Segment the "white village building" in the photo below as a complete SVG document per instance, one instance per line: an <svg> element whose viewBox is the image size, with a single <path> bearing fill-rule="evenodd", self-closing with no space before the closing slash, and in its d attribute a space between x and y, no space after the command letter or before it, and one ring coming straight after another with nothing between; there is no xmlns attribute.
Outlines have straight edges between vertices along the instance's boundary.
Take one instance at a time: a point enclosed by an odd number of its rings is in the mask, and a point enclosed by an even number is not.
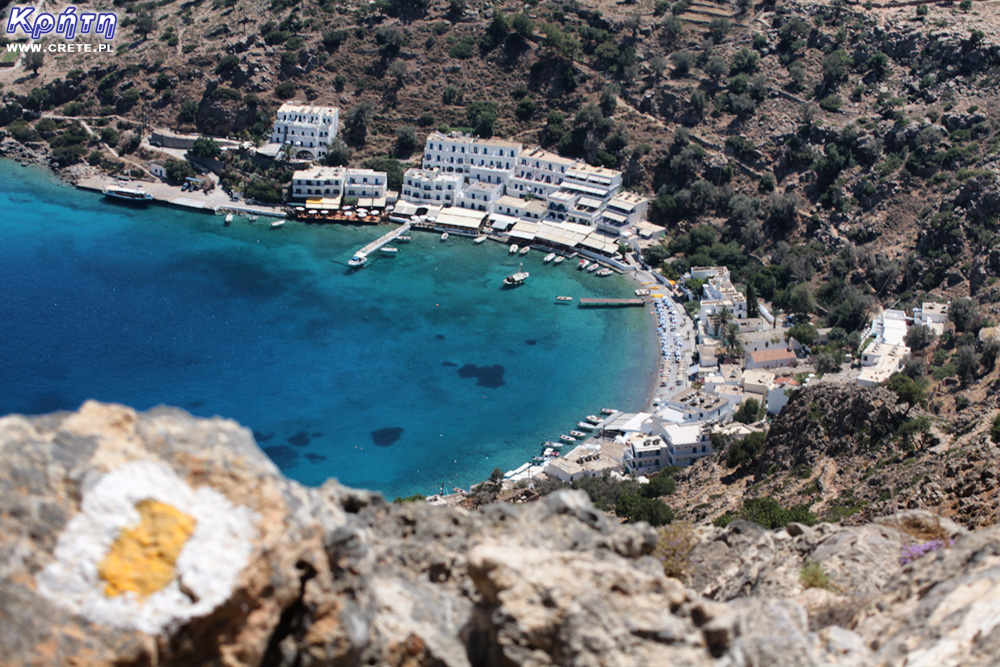
<svg viewBox="0 0 1000 667"><path fill-rule="evenodd" d="M279 107L271 132L269 142L277 144L288 145L292 147L291 157L303 159L319 160L325 157L338 129L339 111L337 107L328 107L302 104L294 102L286 102Z"/></svg>

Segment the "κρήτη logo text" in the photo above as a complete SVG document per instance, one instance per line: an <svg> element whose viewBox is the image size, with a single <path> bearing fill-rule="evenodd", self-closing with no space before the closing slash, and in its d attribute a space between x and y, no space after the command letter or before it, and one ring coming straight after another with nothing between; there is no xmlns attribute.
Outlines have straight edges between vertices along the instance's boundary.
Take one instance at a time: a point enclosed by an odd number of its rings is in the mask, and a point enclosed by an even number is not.
<svg viewBox="0 0 1000 667"><path fill-rule="evenodd" d="M118 25L117 14L110 12L95 13L91 12L77 13L77 7L69 6L56 16L46 12L35 14L37 8L29 6L12 6L7 21L6 34L15 34L20 32L37 40L43 36L52 33L60 35L69 41L78 35L91 34L101 36L108 40L113 39Z"/></svg>

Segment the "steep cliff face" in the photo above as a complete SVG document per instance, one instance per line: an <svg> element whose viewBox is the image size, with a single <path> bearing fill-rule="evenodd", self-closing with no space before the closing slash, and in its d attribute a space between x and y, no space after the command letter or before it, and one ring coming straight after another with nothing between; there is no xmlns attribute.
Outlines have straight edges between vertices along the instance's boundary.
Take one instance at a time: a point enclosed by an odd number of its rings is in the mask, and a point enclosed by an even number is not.
<svg viewBox="0 0 1000 667"><path fill-rule="evenodd" d="M377 494L344 488L333 481L313 490L283 478L256 446L248 430L228 420L197 420L180 411L160 408L141 415L121 406L86 403L79 411L32 418L13 416L0 419L0 650L9 665L486 665L815 664L898 664L911 656L986 665L996 653L1000 567L997 530L972 533L922 513L859 529L795 526L771 533L739 521L725 529L701 528L685 581L667 577L654 555L657 533L645 526L620 526L593 508L582 494L558 493L532 505L487 507L482 513L417 504L389 505ZM955 544L899 567L900 548L933 534ZM829 577L824 589L808 588L799 567L814 559Z"/></svg>

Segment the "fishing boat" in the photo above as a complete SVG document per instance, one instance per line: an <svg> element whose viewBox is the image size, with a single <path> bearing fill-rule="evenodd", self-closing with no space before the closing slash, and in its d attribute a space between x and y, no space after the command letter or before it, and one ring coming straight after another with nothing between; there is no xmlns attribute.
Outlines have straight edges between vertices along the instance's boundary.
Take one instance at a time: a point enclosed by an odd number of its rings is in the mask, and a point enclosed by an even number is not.
<svg viewBox="0 0 1000 667"><path fill-rule="evenodd" d="M587 434L577 430L572 430L568 432L572 436L576 438L586 438Z"/></svg>
<svg viewBox="0 0 1000 667"><path fill-rule="evenodd" d="M134 187L128 187L124 185L108 185L103 188L102 193L107 197L111 198L139 204L145 204L154 199L153 195L143 190L141 184L138 184Z"/></svg>
<svg viewBox="0 0 1000 667"><path fill-rule="evenodd" d="M519 254L523 256L523 255L527 254L530 250L530 246L526 246L522 248L521 248L519 252Z"/></svg>
<svg viewBox="0 0 1000 667"><path fill-rule="evenodd" d="M640 288L642 289L636 289L635 291L635 295L641 297L650 295L650 290L645 288Z"/></svg>
<svg viewBox="0 0 1000 667"><path fill-rule="evenodd" d="M412 236L406 235L402 235L397 237L397 241L405 243L408 243L412 241Z"/></svg>
<svg viewBox="0 0 1000 667"><path fill-rule="evenodd" d="M399 252L399 249L391 246L385 246L380 249L383 253L393 255Z"/></svg>
<svg viewBox="0 0 1000 667"><path fill-rule="evenodd" d="M473 239L473 243L477 245L481 244L486 241L488 237L484 235L479 235Z"/></svg>
<svg viewBox="0 0 1000 667"><path fill-rule="evenodd" d="M600 277L605 277L610 276L613 272L610 268L604 267L606 268L601 269L595 274Z"/></svg>
<svg viewBox="0 0 1000 667"><path fill-rule="evenodd" d="M584 259L580 259L577 265L577 269L579 270L583 270L587 268L588 267L590 263L588 260Z"/></svg>
<svg viewBox="0 0 1000 667"><path fill-rule="evenodd" d="M585 268L588 273L593 273L597 271L600 267L600 265L596 262Z"/></svg>
<svg viewBox="0 0 1000 667"><path fill-rule="evenodd" d="M573 437L568 435L562 434L559 437L559 439L565 442L572 443L576 442L576 438Z"/></svg>
<svg viewBox="0 0 1000 667"><path fill-rule="evenodd" d="M283 220L276 220L271 222L270 225L270 229L276 229L282 227L286 222L286 221L282 219Z"/></svg>
<svg viewBox="0 0 1000 667"><path fill-rule="evenodd" d="M449 236L448 232L443 232L441 235L440 239L441 241L445 241L447 240Z"/></svg>
<svg viewBox="0 0 1000 667"><path fill-rule="evenodd" d="M577 422L577 427L581 429L588 430L593 430L595 427L595 425L584 421Z"/></svg>
<svg viewBox="0 0 1000 667"><path fill-rule="evenodd" d="M570 296L563 296L561 295L556 297L556 300L562 302L571 302L574 298Z"/></svg>
<svg viewBox="0 0 1000 667"><path fill-rule="evenodd" d="M560 255L555 258L554 263L557 264L561 264L566 259L565 257Z"/></svg>
<svg viewBox="0 0 1000 667"><path fill-rule="evenodd" d="M547 440L542 443L543 448L560 448L564 446L564 443L551 440Z"/></svg>
<svg viewBox="0 0 1000 667"><path fill-rule="evenodd" d="M234 217L232 211L225 216L224 222L225 226L229 226L232 222Z"/></svg>
<svg viewBox="0 0 1000 667"><path fill-rule="evenodd" d="M503 279L503 287L515 287L524 283L530 274L523 270L523 264L520 264L517 272L508 276Z"/></svg>
<svg viewBox="0 0 1000 667"><path fill-rule="evenodd" d="M347 262L348 266L354 268L363 266L367 260L367 256L359 251Z"/></svg>
<svg viewBox="0 0 1000 667"><path fill-rule="evenodd" d="M543 263L548 263L552 261L556 257L555 253L548 253L543 259Z"/></svg>
<svg viewBox="0 0 1000 667"><path fill-rule="evenodd" d="M599 423L602 419L594 415L587 415L586 418L589 421L595 423Z"/></svg>
<svg viewBox="0 0 1000 667"><path fill-rule="evenodd" d="M615 412L616 412L616 410L611 408L602 408L601 411L602 414L609 415Z"/></svg>
<svg viewBox="0 0 1000 667"><path fill-rule="evenodd" d="M512 255L516 253L520 247L516 244L512 244L509 248L509 254Z"/></svg>

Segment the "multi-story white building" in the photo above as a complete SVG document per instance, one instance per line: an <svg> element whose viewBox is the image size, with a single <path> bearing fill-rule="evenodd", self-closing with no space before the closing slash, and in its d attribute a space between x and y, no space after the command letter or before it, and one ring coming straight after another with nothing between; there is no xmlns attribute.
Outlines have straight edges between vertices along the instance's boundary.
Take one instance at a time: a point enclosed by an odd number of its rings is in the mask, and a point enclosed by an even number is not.
<svg viewBox="0 0 1000 667"><path fill-rule="evenodd" d="M594 166L579 162L566 170L560 189L564 191L599 200L605 205L621 188L622 176L620 171Z"/></svg>
<svg viewBox="0 0 1000 667"><path fill-rule="evenodd" d="M426 170L436 168L447 173L467 173L469 164L468 155L471 138L467 135L461 133L453 132L446 135L437 131L430 133L426 141L424 154L421 167Z"/></svg>
<svg viewBox="0 0 1000 667"><path fill-rule="evenodd" d="M517 158L522 149L522 143L490 138L492 139L471 139L467 147L468 175L470 180L494 184L500 183L506 187L514 172Z"/></svg>
<svg viewBox="0 0 1000 667"><path fill-rule="evenodd" d="M538 200L526 200L508 195L503 195L494 202L492 208L491 213L498 213L515 218L532 221L536 221L544 219L547 209L545 202Z"/></svg>
<svg viewBox="0 0 1000 667"><path fill-rule="evenodd" d="M387 173L366 169L353 169L342 167L313 167L309 169L294 172L292 180L292 199L299 199L316 197L333 198L339 197L368 198L385 198L387 188Z"/></svg>
<svg viewBox="0 0 1000 667"><path fill-rule="evenodd" d="M302 104L294 102L286 102L279 107L270 136L270 142L293 146L292 156L296 158L312 159L316 160L324 158L338 130L339 116L338 108Z"/></svg>
<svg viewBox="0 0 1000 667"><path fill-rule="evenodd" d="M451 206L455 205L456 199L463 189L465 180L463 175L459 173L446 173L436 169L425 170L412 168L405 172L400 196L405 201L413 203L431 203Z"/></svg>
<svg viewBox="0 0 1000 667"><path fill-rule="evenodd" d="M640 433L630 433L624 449L622 462L628 473L636 475L645 475L655 473L667 465L669 460L668 445L660 435L647 435Z"/></svg>
<svg viewBox="0 0 1000 667"><path fill-rule="evenodd" d="M512 194L519 197L530 195L546 199L557 190L563 181L568 170L580 161L564 157L537 147L520 154L517 159L515 171L510 183Z"/></svg>
<svg viewBox="0 0 1000 667"><path fill-rule="evenodd" d="M874 386L886 381L894 374L901 370L907 357L910 352L910 348L904 345L893 345L875 340L871 342L864 350L862 354L862 369L858 379L859 384L866 386Z"/></svg>
<svg viewBox="0 0 1000 667"><path fill-rule="evenodd" d="M683 467L689 465L700 458L707 456L713 453L710 430L702 423L688 423L684 424L663 424L663 431L664 438L667 444L667 465Z"/></svg>
<svg viewBox="0 0 1000 667"><path fill-rule="evenodd" d="M491 184L481 181L475 181L466 185L456 199L455 205L464 208L480 211L489 211L497 200L502 196L504 189L503 183L495 183Z"/></svg>
<svg viewBox="0 0 1000 667"><path fill-rule="evenodd" d="M635 193L626 191L620 191L611 198L602 212L597 225L598 229L613 235L620 235L625 228L637 224L646 218L649 205L649 199Z"/></svg>
<svg viewBox="0 0 1000 667"><path fill-rule="evenodd" d="M719 396L710 394L694 389L687 389L668 398L660 415L669 421L677 422L724 421L730 416L733 407L727 399Z"/></svg>

